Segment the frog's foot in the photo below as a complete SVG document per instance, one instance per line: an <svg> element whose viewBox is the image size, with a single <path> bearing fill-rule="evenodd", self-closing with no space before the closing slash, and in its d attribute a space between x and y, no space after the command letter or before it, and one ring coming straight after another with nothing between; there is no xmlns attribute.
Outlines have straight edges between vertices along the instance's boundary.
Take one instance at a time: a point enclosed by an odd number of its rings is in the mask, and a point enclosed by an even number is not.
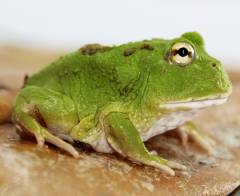
<svg viewBox="0 0 240 196"><path fill-rule="evenodd" d="M106 118L106 122L108 126L106 129L107 140L113 149L122 155L130 159L141 163L147 165L155 167L160 169L173 177L175 174L174 169L186 170L185 166L175 162L167 160L159 156L150 153L146 148L141 138L139 133L131 122L126 114L114 112L109 114Z"/></svg>
<svg viewBox="0 0 240 196"><path fill-rule="evenodd" d="M191 122L188 122L183 125L179 127L178 128L182 142L185 147L187 147L187 145L189 137L195 142L202 148L208 152L210 154L214 155L216 152L214 147L215 145L215 141L211 138L203 131L199 129Z"/></svg>
<svg viewBox="0 0 240 196"><path fill-rule="evenodd" d="M45 144L44 143L45 140L50 143L58 147L63 150L64 150L73 156L73 157L78 158L79 158L79 154L77 150L70 144L59 138L55 136L50 133L45 129L42 129L43 133L38 139L38 136L36 136L37 141L39 146L41 147Z"/></svg>
<svg viewBox="0 0 240 196"><path fill-rule="evenodd" d="M187 169L186 166L183 165L179 163L165 159L159 156L155 155L149 155L149 153L146 148L146 153L148 153L148 155L146 156L139 157L134 154L128 154L129 158L146 165L152 166L157 168L170 175L171 176L175 176L175 171L172 169L185 170Z"/></svg>

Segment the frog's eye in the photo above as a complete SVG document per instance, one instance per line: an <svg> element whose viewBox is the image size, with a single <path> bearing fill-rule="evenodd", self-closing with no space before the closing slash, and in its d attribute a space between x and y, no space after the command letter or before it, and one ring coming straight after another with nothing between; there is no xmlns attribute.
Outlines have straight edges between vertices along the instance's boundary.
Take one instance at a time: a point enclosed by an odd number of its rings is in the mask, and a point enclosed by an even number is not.
<svg viewBox="0 0 240 196"><path fill-rule="evenodd" d="M169 54L169 58L170 62L178 64L181 66L185 66L190 63L191 63L194 58L195 54L195 52L192 46L189 44L185 42L177 42L179 43L175 43L171 48Z"/></svg>

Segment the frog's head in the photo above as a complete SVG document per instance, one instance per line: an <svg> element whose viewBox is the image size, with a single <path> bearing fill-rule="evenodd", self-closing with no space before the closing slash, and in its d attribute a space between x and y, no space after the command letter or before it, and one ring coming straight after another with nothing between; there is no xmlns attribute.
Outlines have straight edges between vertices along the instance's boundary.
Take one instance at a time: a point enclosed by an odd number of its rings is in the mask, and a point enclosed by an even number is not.
<svg viewBox="0 0 240 196"><path fill-rule="evenodd" d="M169 40L163 40L159 46L155 45L156 50L151 58L156 60L152 63L149 80L149 88L153 97L157 98L160 102L165 104L170 107L183 106L188 106L192 107L194 102L194 106L199 106L199 107L219 104L225 102L231 93L232 86L227 74L221 62L207 54L204 47L204 42L201 36L195 32L184 33L180 38ZM161 55L161 59L157 60L157 55Z"/></svg>

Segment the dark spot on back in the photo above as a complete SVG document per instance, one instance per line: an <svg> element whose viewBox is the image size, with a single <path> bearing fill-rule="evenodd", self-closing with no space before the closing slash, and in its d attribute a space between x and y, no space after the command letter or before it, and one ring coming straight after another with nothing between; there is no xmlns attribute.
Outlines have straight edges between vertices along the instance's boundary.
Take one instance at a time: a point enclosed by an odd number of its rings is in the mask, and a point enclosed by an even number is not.
<svg viewBox="0 0 240 196"><path fill-rule="evenodd" d="M124 56L129 56L133 54L136 50L136 48L132 47L133 48L128 48L124 50L124 53L123 51Z"/></svg>
<svg viewBox="0 0 240 196"><path fill-rule="evenodd" d="M154 47L152 45L145 43L143 43L140 47L140 49L153 50L154 50Z"/></svg>
<svg viewBox="0 0 240 196"><path fill-rule="evenodd" d="M26 75L24 77L24 83L22 87L23 89L25 87L28 81L29 77L30 76Z"/></svg>
<svg viewBox="0 0 240 196"><path fill-rule="evenodd" d="M80 53L84 55L93 55L100 52L100 53L105 52L111 50L111 47L107 46L105 46L98 44L88 44L84 46L79 49Z"/></svg>
<svg viewBox="0 0 240 196"><path fill-rule="evenodd" d="M29 76L27 75L25 75L24 78L24 84L26 84L28 80Z"/></svg>
<svg viewBox="0 0 240 196"><path fill-rule="evenodd" d="M7 86L3 85L0 85L0 90L11 90L11 88Z"/></svg>

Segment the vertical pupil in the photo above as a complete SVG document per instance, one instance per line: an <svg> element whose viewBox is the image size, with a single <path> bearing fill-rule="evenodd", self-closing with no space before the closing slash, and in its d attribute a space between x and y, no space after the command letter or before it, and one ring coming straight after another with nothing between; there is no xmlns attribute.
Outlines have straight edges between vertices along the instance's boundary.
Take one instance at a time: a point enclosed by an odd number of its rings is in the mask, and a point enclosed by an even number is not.
<svg viewBox="0 0 240 196"><path fill-rule="evenodd" d="M183 47L178 50L178 54L182 57L183 57L187 56L189 52L188 51L186 48Z"/></svg>

